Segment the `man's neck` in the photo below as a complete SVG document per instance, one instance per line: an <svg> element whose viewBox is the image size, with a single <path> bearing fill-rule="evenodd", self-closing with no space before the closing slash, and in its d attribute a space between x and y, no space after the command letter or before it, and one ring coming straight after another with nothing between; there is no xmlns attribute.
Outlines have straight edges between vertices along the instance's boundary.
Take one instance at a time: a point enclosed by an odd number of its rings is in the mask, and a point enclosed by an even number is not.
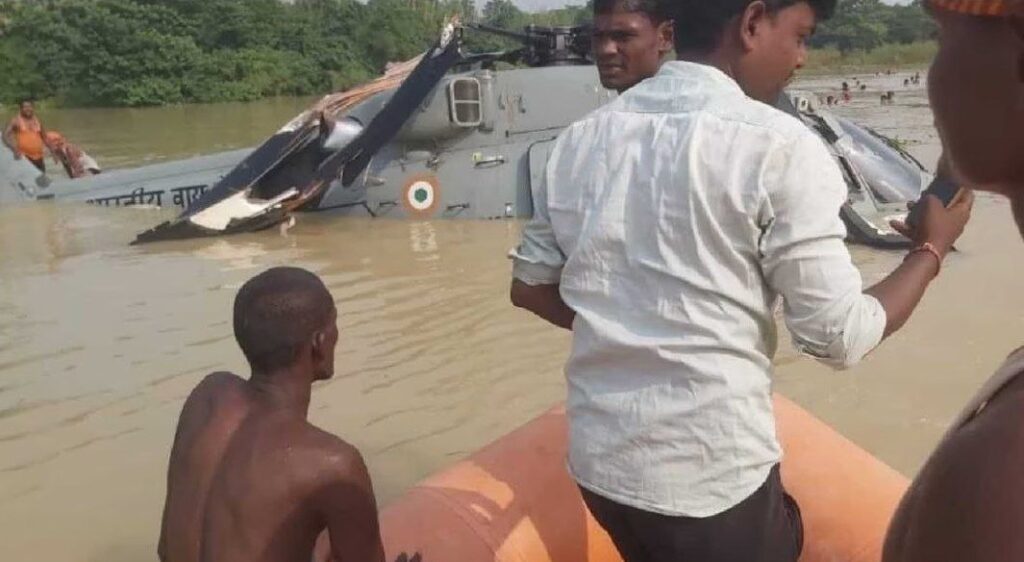
<svg viewBox="0 0 1024 562"><path fill-rule="evenodd" d="M266 373L253 371L248 383L260 400L273 409L291 412L306 419L311 398L311 380L309 376L292 369L285 369L276 372Z"/></svg>
<svg viewBox="0 0 1024 562"><path fill-rule="evenodd" d="M711 52L706 53L691 51L684 51L677 54L676 60L714 67L735 80L736 78L731 60L720 50L716 50Z"/></svg>

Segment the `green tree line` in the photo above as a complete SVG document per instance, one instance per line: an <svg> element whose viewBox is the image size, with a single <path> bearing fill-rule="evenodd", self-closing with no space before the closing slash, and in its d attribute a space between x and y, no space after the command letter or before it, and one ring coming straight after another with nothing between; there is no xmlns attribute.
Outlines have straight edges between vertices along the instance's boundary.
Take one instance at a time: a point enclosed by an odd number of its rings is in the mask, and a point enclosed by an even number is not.
<svg viewBox="0 0 1024 562"><path fill-rule="evenodd" d="M0 0L0 102L10 103L22 98L47 99L66 105L136 106L196 102L247 101L269 96L318 94L349 87L377 75L387 62L405 60L422 51L436 36L442 22L451 15L508 29L520 29L527 24L550 25L579 24L590 19L590 6L576 6L540 13L525 13L508 0L489 0L479 8L470 0L300 0L285 2L278 0ZM933 37L934 28L919 6L888 6L877 0L841 0L837 18L823 25L815 43L847 50L868 49L887 42L905 43ZM491 51L512 47L512 42L498 37L469 33L466 48L471 51Z"/></svg>
<svg viewBox="0 0 1024 562"><path fill-rule="evenodd" d="M839 0L835 16L830 20L821 24L812 42L812 46L837 48L844 53L852 51L868 51L884 45L904 45L934 40L937 31L935 25L922 6L922 0L915 0L907 5L887 5L878 0Z"/></svg>

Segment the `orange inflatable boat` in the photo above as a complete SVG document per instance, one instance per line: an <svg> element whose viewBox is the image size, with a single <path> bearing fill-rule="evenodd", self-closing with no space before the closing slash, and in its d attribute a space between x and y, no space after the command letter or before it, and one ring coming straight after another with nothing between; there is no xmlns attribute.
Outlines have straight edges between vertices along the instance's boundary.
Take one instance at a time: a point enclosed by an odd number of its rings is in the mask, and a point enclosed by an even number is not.
<svg viewBox="0 0 1024 562"><path fill-rule="evenodd" d="M590 517L565 467L567 429L563 408L556 408L448 469L415 486L381 513L382 533L390 561L400 554L422 553L423 562L621 562L609 538ZM800 503L805 525L805 544L801 562L878 562L887 525L907 485L905 478L788 400L776 396L775 407L779 433L785 453L782 470L785 487Z"/></svg>

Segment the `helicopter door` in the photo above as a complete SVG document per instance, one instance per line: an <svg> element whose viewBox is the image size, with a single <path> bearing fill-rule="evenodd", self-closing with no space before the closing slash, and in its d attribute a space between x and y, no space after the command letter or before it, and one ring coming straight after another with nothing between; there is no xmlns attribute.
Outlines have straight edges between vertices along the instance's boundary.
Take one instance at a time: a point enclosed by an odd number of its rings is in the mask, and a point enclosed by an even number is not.
<svg viewBox="0 0 1024 562"><path fill-rule="evenodd" d="M473 202L474 217L492 219L510 217L514 211L514 193L515 167L514 163L517 159L513 151L515 145L498 145L486 147L480 147L462 152L467 156L466 163L470 169L462 177L470 184Z"/></svg>

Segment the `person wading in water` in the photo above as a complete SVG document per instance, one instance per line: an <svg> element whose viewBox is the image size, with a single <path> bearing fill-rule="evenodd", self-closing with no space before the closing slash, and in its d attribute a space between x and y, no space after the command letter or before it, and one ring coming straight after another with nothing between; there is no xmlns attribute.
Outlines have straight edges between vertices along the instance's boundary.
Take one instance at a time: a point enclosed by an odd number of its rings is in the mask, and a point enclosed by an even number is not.
<svg viewBox="0 0 1024 562"><path fill-rule="evenodd" d="M45 132L35 112L33 103L29 100L22 100L19 105L19 113L8 124L3 135L3 141L12 151L15 159L19 160L24 157L41 171L45 173L44 148L45 150L44 136Z"/></svg>

